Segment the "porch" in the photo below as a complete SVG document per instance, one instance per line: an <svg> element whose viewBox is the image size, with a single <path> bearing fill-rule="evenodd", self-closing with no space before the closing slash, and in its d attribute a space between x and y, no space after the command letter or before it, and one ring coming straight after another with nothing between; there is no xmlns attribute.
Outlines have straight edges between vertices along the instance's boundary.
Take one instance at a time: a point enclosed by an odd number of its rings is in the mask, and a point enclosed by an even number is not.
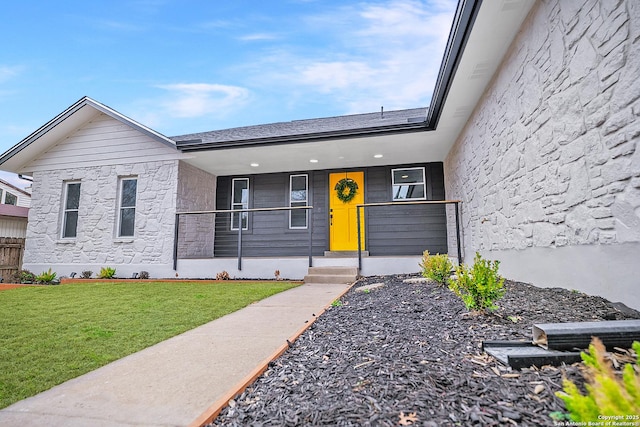
<svg viewBox="0 0 640 427"><path fill-rule="evenodd" d="M307 221L307 227L292 234L284 233L281 227L276 226L293 212L303 213L308 219L318 216L323 210L312 206L241 209L231 209L177 213L175 224L173 268L179 277L215 278L217 274L224 271L234 278L288 279L299 280L307 275L310 267L354 267L363 276L411 273L418 272L423 250L433 253L448 253L454 263L462 260L459 200L430 200L424 201L358 204L354 207L356 215L351 222L357 234L357 246L355 251L331 251L328 242L328 227L314 227L315 220ZM407 237L406 221L398 220L395 226L387 220L395 216L410 218L412 239ZM238 227L229 234L227 226L234 224L252 224L252 229ZM434 213L441 213L441 220L433 221ZM271 257L275 248L279 254ZM224 225L225 233L218 232ZM255 238L247 239L248 232Z"/></svg>

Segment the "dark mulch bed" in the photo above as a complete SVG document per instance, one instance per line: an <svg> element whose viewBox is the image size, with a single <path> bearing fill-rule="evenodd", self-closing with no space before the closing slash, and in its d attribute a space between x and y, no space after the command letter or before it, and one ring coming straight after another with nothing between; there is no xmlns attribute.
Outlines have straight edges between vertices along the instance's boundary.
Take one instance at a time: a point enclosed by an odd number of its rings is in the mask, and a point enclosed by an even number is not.
<svg viewBox="0 0 640 427"><path fill-rule="evenodd" d="M512 371L483 353L480 347L483 340L530 340L533 323L546 323L640 318L637 312L623 313L603 298L557 288L540 288L517 282L506 282L507 292L495 314L469 314L463 304L448 289L427 283L402 283L407 276L364 277L342 300L342 305L330 308L252 385L226 407L212 425L221 426L293 426L297 425L374 426L418 425L425 426L513 425L528 426L553 426L554 422L549 413L565 410L563 404L553 393L561 390L563 375L581 384L582 377L577 366L532 368ZM384 281L385 286L368 292L355 292L357 287Z"/></svg>

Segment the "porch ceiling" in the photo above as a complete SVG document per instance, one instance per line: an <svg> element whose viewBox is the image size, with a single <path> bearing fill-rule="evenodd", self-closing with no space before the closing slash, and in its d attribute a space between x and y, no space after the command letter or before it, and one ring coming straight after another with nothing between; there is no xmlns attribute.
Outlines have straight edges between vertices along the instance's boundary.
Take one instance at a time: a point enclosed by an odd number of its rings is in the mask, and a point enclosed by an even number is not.
<svg viewBox="0 0 640 427"><path fill-rule="evenodd" d="M222 150L190 152L184 154L186 161L215 175L233 175L267 173L273 172L352 168L390 164L401 164L443 160L449 146L438 142L435 132L422 132L319 141L289 144L254 146Z"/></svg>
<svg viewBox="0 0 640 427"><path fill-rule="evenodd" d="M309 170L354 168L381 165L443 161L473 112L525 19L536 0L504 0L482 2L467 42L463 49L441 112L438 124L434 130L422 130L406 133L344 138L340 139L272 144L261 144L208 151L187 152L183 154L185 161L213 174L221 176Z"/></svg>

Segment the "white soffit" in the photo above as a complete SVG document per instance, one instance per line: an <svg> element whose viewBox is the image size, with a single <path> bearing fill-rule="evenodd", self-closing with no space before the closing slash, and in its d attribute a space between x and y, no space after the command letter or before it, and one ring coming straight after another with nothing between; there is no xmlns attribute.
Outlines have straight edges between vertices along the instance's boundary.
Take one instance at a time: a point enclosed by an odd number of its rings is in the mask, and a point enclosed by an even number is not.
<svg viewBox="0 0 640 427"><path fill-rule="evenodd" d="M449 93L443 108L437 130L444 140L448 141L447 153L458 137L494 75L502 63L504 57L536 0L486 0L483 1L457 70Z"/></svg>

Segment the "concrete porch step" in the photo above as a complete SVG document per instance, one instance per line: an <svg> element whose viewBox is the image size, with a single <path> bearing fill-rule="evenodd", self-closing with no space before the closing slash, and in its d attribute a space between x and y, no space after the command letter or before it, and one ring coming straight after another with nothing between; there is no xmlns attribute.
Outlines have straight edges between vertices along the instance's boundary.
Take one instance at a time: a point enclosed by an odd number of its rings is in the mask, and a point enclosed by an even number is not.
<svg viewBox="0 0 640 427"><path fill-rule="evenodd" d="M310 267L308 273L304 278L304 283L316 283L339 284L348 284L356 281L358 273L358 267L338 266L324 266L322 267Z"/></svg>

